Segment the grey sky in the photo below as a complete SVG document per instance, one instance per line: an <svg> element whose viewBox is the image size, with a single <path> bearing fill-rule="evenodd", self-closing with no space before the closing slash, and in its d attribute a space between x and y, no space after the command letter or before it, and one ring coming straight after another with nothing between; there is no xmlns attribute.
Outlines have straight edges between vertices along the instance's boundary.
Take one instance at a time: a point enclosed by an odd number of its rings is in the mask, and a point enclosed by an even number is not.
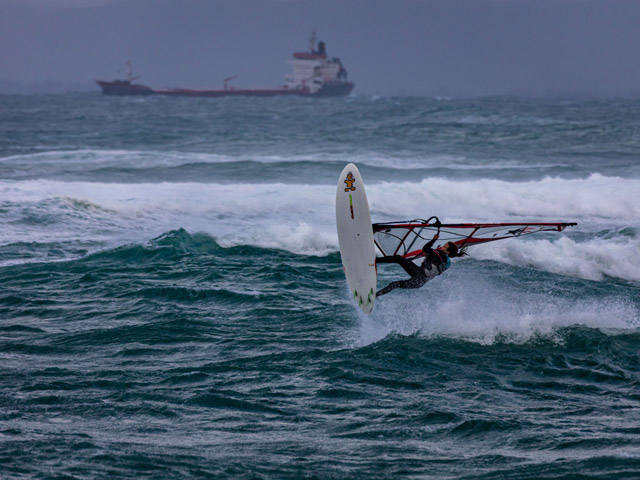
<svg viewBox="0 0 640 480"><path fill-rule="evenodd" d="M131 59L141 82L154 87L220 88L224 77L237 74L236 87L273 87L281 84L290 67L285 63L293 51L306 50L311 30L316 27L319 39L326 41L329 55L341 57L359 94L489 95L494 94L566 94L640 95L640 0L190 0L0 0L0 92L31 85L53 82L75 88L91 89L94 79L113 79L123 71L125 61Z"/></svg>

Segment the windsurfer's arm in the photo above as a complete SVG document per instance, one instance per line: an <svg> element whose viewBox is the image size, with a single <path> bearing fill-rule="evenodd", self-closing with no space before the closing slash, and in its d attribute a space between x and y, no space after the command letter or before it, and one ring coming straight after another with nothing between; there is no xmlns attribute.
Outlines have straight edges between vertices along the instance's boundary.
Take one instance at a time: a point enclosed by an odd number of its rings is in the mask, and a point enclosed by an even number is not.
<svg viewBox="0 0 640 480"><path fill-rule="evenodd" d="M429 254L432 250L432 248L435 242L439 237L440 236L436 233L433 238L429 242L424 245L422 249L425 255Z"/></svg>

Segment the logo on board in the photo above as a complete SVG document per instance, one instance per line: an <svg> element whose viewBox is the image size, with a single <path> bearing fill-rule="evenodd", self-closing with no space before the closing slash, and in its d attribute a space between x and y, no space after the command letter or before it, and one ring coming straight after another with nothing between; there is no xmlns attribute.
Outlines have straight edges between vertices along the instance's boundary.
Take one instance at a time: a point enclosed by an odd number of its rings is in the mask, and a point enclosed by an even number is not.
<svg viewBox="0 0 640 480"><path fill-rule="evenodd" d="M346 185L345 192L354 191L357 189L353 186L356 180L352 173L350 172L349 171L344 182Z"/></svg>

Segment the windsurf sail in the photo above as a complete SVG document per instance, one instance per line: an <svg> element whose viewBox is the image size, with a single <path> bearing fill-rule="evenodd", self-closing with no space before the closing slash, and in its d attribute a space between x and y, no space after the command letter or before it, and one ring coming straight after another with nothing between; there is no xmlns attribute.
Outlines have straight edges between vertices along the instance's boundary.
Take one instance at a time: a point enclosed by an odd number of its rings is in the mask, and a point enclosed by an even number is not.
<svg viewBox="0 0 640 480"><path fill-rule="evenodd" d="M442 224L436 217L432 217L427 220L418 219L406 221L373 224L374 240L375 245L384 256L399 255L409 258L421 255L423 245L432 239L435 234L440 234L434 248L449 242L455 243L459 249L465 249L472 246L509 238L515 238L539 232L562 232L566 227L578 225L574 223L472 223Z"/></svg>

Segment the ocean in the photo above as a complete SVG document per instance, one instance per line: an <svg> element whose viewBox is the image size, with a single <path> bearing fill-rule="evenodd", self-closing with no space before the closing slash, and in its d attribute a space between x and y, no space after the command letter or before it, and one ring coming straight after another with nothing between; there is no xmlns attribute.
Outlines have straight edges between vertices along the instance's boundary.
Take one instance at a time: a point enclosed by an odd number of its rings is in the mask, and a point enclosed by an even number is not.
<svg viewBox="0 0 640 480"><path fill-rule="evenodd" d="M118 98L95 93L0 97L0 479L201 479L640 479L640 99L486 97L471 99L356 96L328 99L281 98ZM380 298L372 315L365 315L351 302L341 264L335 225L335 194L340 172L346 163L355 162L365 181L374 223L437 216L443 223L546 221L578 222L576 227L473 247L445 273L418 290L397 290ZM378 288L407 275L395 265L380 266Z"/></svg>

